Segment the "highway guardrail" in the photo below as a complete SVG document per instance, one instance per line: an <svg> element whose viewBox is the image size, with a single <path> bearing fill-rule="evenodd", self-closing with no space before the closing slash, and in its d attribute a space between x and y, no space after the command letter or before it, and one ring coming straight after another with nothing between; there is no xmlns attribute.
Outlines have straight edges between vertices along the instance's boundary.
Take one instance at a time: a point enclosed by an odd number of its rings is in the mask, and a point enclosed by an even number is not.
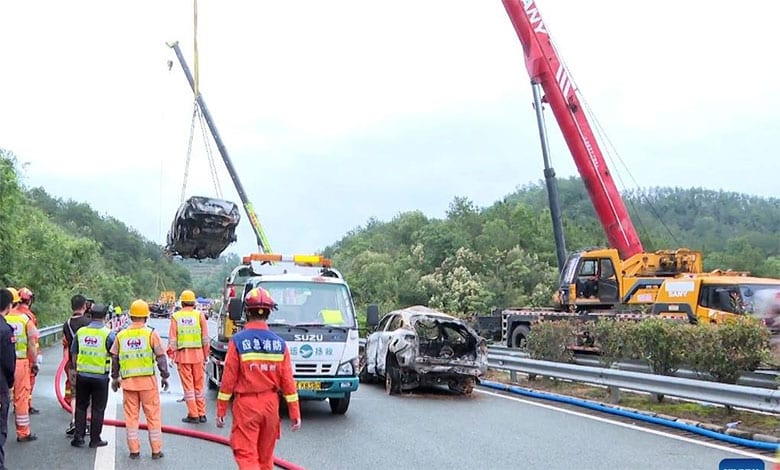
<svg viewBox="0 0 780 470"><path fill-rule="evenodd" d="M488 358L488 366L493 369L552 377L614 388L658 394L772 413L780 413L780 390L776 390L667 376L599 367L536 360L503 354L491 354Z"/></svg>

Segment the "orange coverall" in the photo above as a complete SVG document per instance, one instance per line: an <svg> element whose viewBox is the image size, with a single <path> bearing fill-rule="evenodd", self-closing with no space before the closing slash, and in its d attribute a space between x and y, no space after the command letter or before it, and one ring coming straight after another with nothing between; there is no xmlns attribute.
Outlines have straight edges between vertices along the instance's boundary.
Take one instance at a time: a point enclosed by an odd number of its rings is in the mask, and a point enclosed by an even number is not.
<svg viewBox="0 0 780 470"><path fill-rule="evenodd" d="M277 438L281 437L279 413L279 391L281 390L287 403L291 420L300 420L300 411L296 386L293 375L289 351L284 341L268 329L265 321L249 321L242 331L234 334L229 343L217 406L217 418L224 417L227 412L229 401L233 397L232 411L233 417L230 444L240 470L274 470L273 454Z"/></svg>
<svg viewBox="0 0 780 470"><path fill-rule="evenodd" d="M205 371L204 366L209 354L209 338L207 321L203 313L198 312L200 316L201 342L201 347L180 347L178 343L178 326L175 314L171 316L169 331L168 352L176 364L180 378L188 411L188 417L197 418L206 416L206 406L204 388ZM196 312L193 307L186 306L179 312L186 311Z"/></svg>
<svg viewBox="0 0 780 470"><path fill-rule="evenodd" d="M38 341L38 332L33 322L27 319L26 326L24 331L16 331L17 325L11 321L12 316L25 317L18 309L14 309L6 316L6 320L14 329L15 340L18 343L23 334L27 340L27 356L23 358L17 356L13 395L15 414L15 422L17 439L26 437L31 434L30 427L30 419L29 410L31 389L30 386L31 364L36 364L38 351L36 346Z"/></svg>
<svg viewBox="0 0 780 470"><path fill-rule="evenodd" d="M129 377L121 380L121 386L123 393L123 410L126 423L127 444L131 453L140 453L139 424L140 410L142 406L145 416L152 453L160 453L162 449L161 411L160 398L156 376L152 375ZM151 333L151 344L162 377L167 378L169 374L165 357L165 351L158 333L154 329ZM120 346L119 335L114 342L110 351L112 358L112 379L120 376L119 358ZM140 329L146 326L144 322L132 322L127 329Z"/></svg>
<svg viewBox="0 0 780 470"><path fill-rule="evenodd" d="M34 313L30 310L29 306L25 304L20 304L17 308L18 311L28 316L37 330L38 326L37 318ZM32 408L32 398L35 382L36 374L32 370L32 365L37 363L37 356L30 364L30 389L29 404L29 408ZM40 351L40 346L37 338L36 337L35 346L37 351Z"/></svg>

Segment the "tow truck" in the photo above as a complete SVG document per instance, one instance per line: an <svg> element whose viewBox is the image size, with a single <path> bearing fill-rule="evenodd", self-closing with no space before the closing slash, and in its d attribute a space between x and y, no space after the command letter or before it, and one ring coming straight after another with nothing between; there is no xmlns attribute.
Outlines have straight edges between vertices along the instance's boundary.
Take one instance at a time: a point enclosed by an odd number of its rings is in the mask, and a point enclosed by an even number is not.
<svg viewBox="0 0 780 470"><path fill-rule="evenodd" d="M287 342L299 396L303 400L328 400L332 414L343 414L347 412L352 392L358 390L358 325L350 289L341 273L332 267L331 260L318 255L285 255L265 253L255 253L242 258L242 264L234 269L226 280L218 321L218 335L212 340L207 372L210 389L220 385L229 338L244 325L246 319L243 314L244 298L251 289L261 287L268 290L278 305L278 310L272 311L267 322L270 329Z"/></svg>

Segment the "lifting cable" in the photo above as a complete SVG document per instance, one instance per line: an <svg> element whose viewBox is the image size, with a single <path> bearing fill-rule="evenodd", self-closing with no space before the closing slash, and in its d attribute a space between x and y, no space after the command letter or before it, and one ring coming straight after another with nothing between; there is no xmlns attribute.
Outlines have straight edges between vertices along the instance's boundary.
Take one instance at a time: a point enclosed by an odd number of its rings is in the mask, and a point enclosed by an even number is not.
<svg viewBox="0 0 780 470"><path fill-rule="evenodd" d="M209 166L209 170L211 178L217 197L221 199L223 197L221 187L219 180L212 148L208 133L206 131L207 125L203 114L198 102L199 92L199 65L197 35L197 0L193 0L193 22L194 34L193 38L194 50L194 68L193 72L194 80L194 100L189 139L185 163L184 176L180 199L180 203L184 203L189 172L196 119L199 123Z"/></svg>
<svg viewBox="0 0 780 470"><path fill-rule="evenodd" d="M604 145L603 153L609 160L613 169L611 173L615 175L623 188L627 188L618 169L615 157L628 174L635 187L639 189L639 184L611 141L592 110L576 82L572 72L558 52L555 44L551 42L552 46L558 56L559 60L568 73L570 81L578 98L582 105L584 111L590 118L593 124L593 129L596 135ZM680 244L676 236L665 222L653 203L648 197L643 195L642 191L638 190L640 199L644 196L650 211L665 229L672 239L675 244L679 246ZM650 234L641 219L638 209L633 200L629 198L628 203L634 211L634 215L640 227L649 235ZM549 25L546 25L546 30L550 33Z"/></svg>

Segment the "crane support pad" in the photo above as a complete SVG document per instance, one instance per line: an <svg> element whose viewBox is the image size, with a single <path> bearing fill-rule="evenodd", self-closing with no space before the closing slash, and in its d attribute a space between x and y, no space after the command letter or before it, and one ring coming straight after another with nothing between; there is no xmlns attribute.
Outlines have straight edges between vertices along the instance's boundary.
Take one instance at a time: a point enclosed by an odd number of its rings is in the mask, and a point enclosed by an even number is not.
<svg viewBox="0 0 780 470"><path fill-rule="evenodd" d="M201 196L193 196L183 203L177 211L167 238L166 252L171 255L197 259L211 258L217 259L224 250L237 239L235 231L240 219L239 206L231 201Z"/></svg>

